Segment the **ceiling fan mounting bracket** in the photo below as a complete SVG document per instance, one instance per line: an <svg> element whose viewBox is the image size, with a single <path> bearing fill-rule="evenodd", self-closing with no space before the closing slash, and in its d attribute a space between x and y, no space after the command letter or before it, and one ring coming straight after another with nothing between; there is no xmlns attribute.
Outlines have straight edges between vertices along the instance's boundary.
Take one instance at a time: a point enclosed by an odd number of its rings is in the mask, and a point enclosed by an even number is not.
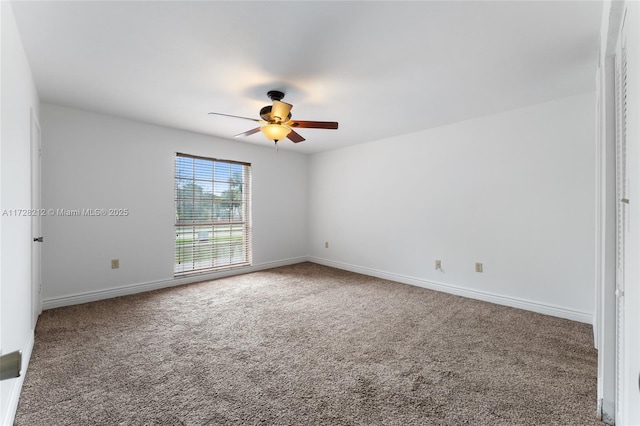
<svg viewBox="0 0 640 426"><path fill-rule="evenodd" d="M276 90L272 90L267 93L267 96L273 101L280 101L284 98L285 94L284 92Z"/></svg>

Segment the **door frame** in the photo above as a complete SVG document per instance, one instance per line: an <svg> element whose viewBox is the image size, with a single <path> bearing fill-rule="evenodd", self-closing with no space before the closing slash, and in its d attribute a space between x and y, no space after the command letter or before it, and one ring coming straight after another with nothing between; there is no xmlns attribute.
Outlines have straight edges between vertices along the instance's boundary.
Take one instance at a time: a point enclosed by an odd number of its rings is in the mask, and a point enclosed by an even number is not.
<svg viewBox="0 0 640 426"><path fill-rule="evenodd" d="M597 165L598 184L596 188L597 214L596 301L596 346L598 350L598 412L608 424L640 424L640 394L639 387L640 365L640 338L637 332L640 322L640 236L637 226L640 215L640 148L639 126L637 120L640 98L638 71L640 55L638 44L640 29L640 3L627 1L608 2L603 5L600 57L600 76L598 83L599 115ZM615 84L620 62L624 40L628 67L626 106L628 104L627 121L624 129L617 129L618 112L622 110L614 94L618 89ZM623 130L626 144L626 176L628 184L622 201L616 187L620 171L616 170L618 161L611 162L611 146L618 150L618 136ZM623 240L618 238L617 211L621 206L625 210L627 230ZM620 241L624 243L622 270L618 272L618 245ZM622 153L614 151L613 158Z"/></svg>
<svg viewBox="0 0 640 426"><path fill-rule="evenodd" d="M33 108L31 108L30 120L31 156L31 210L34 214L31 217L31 242L32 246L31 257L31 325L34 330L37 322L38 317L42 311L42 299L41 295L42 289L42 243L34 240L36 238L42 237L42 215L38 214L41 212L41 164L42 153L41 136L41 128Z"/></svg>

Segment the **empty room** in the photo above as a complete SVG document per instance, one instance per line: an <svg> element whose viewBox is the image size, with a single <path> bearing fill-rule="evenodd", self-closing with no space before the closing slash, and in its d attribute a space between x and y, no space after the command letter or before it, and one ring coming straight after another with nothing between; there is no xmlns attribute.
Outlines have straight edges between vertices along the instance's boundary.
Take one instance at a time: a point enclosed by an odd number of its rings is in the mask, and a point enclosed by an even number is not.
<svg viewBox="0 0 640 426"><path fill-rule="evenodd" d="M640 214L640 108L640 6L635 1L1 1L0 278L0 425L232 424L329 425L534 424L640 424L640 236L635 225Z"/></svg>

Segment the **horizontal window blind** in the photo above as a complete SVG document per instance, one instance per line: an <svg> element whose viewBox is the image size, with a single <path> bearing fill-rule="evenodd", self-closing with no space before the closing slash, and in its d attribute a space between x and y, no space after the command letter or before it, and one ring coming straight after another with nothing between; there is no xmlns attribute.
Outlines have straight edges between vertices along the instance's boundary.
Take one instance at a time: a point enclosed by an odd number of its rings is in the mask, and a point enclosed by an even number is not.
<svg viewBox="0 0 640 426"><path fill-rule="evenodd" d="M251 164L193 156L177 152L175 162L175 208L176 212L175 229L176 230L174 275L181 275L218 270L251 265Z"/></svg>

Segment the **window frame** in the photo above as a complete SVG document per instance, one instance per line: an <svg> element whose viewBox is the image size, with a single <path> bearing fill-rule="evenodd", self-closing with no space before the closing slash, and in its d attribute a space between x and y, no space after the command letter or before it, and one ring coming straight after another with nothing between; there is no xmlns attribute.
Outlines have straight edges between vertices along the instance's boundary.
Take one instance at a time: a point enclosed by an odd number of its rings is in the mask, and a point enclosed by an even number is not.
<svg viewBox="0 0 640 426"><path fill-rule="evenodd" d="M174 277L180 277L252 266L251 178L251 164L247 163L176 152L174 162L174 230L176 237L174 244ZM238 169L242 173L238 181ZM222 192L219 188L227 188Z"/></svg>

